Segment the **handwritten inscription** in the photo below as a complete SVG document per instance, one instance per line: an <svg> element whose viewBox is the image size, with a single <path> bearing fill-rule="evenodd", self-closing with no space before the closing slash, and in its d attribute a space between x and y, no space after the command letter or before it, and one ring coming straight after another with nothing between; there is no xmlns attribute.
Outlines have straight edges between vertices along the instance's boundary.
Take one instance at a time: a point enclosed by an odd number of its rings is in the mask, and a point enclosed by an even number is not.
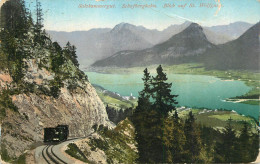
<svg viewBox="0 0 260 164"><path fill-rule="evenodd" d="M118 8L129 9L149 9L154 8L152 9L159 8L177 8L182 9L203 8L212 9L216 10L215 15L217 15L220 11L222 7L224 7L220 0L199 0L201 1L195 0L172 0L172 3L167 3L159 5L155 2L160 0L120 0L124 4L118 4L114 2L119 1L119 0L83 0L90 2L90 4L83 4L83 3L78 5L78 8L95 9L97 8L102 9L114 9L120 7ZM91 4L91 1L95 1L101 4ZM109 2L114 3L108 5L103 3L105 2ZM146 3L148 2L154 2L152 3ZM135 3L131 3L131 2L135 2ZM159 1L162 2L161 0ZM128 2L126 3L123 2Z"/></svg>
<svg viewBox="0 0 260 164"><path fill-rule="evenodd" d="M111 5L100 5L86 4L79 4L78 8L90 8L99 9L97 8L102 9L111 9L116 7L115 4Z"/></svg>
<svg viewBox="0 0 260 164"><path fill-rule="evenodd" d="M195 5L194 3L187 4L189 3L182 4L180 5L176 5L172 3L173 4L169 3L167 3L163 5L163 8L175 8L175 7L184 9L187 8L199 7L210 8L219 8L219 4L209 3L200 3L199 5Z"/></svg>
<svg viewBox="0 0 260 164"><path fill-rule="evenodd" d="M123 3L122 8L131 8L132 9L139 8L143 9L148 8L156 8L158 7L154 4L142 4L144 5L140 4L124 4Z"/></svg>

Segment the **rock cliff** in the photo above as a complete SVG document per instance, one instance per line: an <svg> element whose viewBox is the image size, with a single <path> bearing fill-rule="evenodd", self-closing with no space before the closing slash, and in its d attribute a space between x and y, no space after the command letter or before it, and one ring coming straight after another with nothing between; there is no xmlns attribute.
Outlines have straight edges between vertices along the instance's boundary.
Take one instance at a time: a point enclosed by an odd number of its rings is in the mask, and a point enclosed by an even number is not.
<svg viewBox="0 0 260 164"><path fill-rule="evenodd" d="M91 127L95 124L100 124L109 125L106 111L103 104L97 95L95 90L89 82L83 82L82 85L73 91L68 90L66 87L61 88L61 92L59 98L55 98L41 94L31 93L26 94L24 93L12 96L12 101L18 109L18 113L6 109L6 116L2 121L2 136L1 141L8 153L10 157L17 157L23 153L24 151L37 142L43 142L43 128L48 127L54 127L60 124L65 124L69 125L69 129L70 137L80 137L85 136L91 133L92 129ZM10 76L4 74L0 74L2 87L6 87L6 80L11 80Z"/></svg>
<svg viewBox="0 0 260 164"><path fill-rule="evenodd" d="M36 143L43 141L43 129L46 127L54 127L60 124L64 124L69 125L69 133L70 137L80 137L85 136L91 133L93 124L102 124L110 126L105 108L92 85L86 80L75 80L74 89L68 89L68 84L65 82L64 86L60 88L59 96L56 98L50 95L41 93L37 88L46 85L46 89L48 89L48 85L55 76L55 74L43 68L41 70L38 66L37 62L31 62L35 59L31 60L26 60L25 62L28 66L28 70L24 75L23 82L31 85L28 86L36 88L33 92L22 92L18 94L11 94L10 98L12 102L17 108L19 112L15 112L11 110L5 109L5 117L2 118L2 134L1 141L2 149L6 149L10 157L17 157ZM1 72L0 75L0 91L12 90L16 85L9 74Z"/></svg>

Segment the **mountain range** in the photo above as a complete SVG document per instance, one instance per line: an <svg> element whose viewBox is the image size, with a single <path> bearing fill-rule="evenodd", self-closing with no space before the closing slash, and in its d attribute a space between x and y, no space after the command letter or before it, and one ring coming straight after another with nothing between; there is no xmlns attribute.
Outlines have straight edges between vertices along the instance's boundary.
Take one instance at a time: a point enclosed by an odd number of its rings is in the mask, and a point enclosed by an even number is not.
<svg viewBox="0 0 260 164"><path fill-rule="evenodd" d="M260 51L260 43L259 39L260 29L260 22L258 22L258 23L245 32L244 34L237 39L233 41L229 42L225 44L219 45L210 49L201 56L199 60L203 62L207 68L222 69L222 70L233 69L240 69L259 70L259 65L260 59L259 61Z"/></svg>
<svg viewBox="0 0 260 164"><path fill-rule="evenodd" d="M207 68L228 69L259 69L259 23L252 27L241 36L237 39L224 44L216 45L211 43L208 39L205 32L201 26L195 23L191 23L186 29L179 33L175 35L166 41L149 48L142 50L133 50L121 51L108 58L96 62L91 66L98 67L109 67L113 66L120 67L125 67L146 66L154 64L177 64L191 62L203 62Z"/></svg>
<svg viewBox="0 0 260 164"><path fill-rule="evenodd" d="M174 35L179 33L189 26L192 22L185 22L182 24L176 25L172 25L162 31L154 29L148 29L142 26L137 26L127 23L121 23L117 25L112 29L108 28L104 28L92 29L88 31L61 32L53 31L47 31L53 40L59 42L63 46L65 46L68 40L77 47L77 52L80 63L82 67L88 66L98 60L104 59L111 56L116 53L120 51L127 50L140 50L153 47L153 46L166 41ZM227 25L216 26L210 27L203 27L203 30L207 38L211 43L216 44L222 44L237 38L249 28L253 25L243 22L237 22Z"/></svg>
<svg viewBox="0 0 260 164"><path fill-rule="evenodd" d="M184 30L178 34L175 35L166 41L162 43L156 45L151 48L146 49L138 51L134 51L129 50L125 51L121 51L108 58L95 62L92 66L101 67L108 66L127 67L131 67L156 64L163 64L170 63L168 64L178 63L178 58L183 58L183 56L193 58L198 55L203 53L209 48L213 47L214 45L208 41L206 36L203 31L203 28L197 24L192 23Z"/></svg>

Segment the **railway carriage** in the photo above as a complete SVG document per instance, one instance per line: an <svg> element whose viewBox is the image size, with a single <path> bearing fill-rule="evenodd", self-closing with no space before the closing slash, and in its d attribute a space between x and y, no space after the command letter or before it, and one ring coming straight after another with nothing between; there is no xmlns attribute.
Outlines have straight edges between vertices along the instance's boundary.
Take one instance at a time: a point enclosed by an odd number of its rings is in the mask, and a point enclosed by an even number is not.
<svg viewBox="0 0 260 164"><path fill-rule="evenodd" d="M57 127L53 128L44 128L44 142L59 142L67 140L69 133L68 125L58 125Z"/></svg>

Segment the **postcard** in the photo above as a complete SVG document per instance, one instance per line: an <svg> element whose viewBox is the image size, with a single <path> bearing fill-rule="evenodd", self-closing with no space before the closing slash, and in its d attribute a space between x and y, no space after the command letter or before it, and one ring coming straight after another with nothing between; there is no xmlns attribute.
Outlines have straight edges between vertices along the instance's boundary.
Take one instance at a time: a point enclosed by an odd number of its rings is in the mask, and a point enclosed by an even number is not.
<svg viewBox="0 0 260 164"><path fill-rule="evenodd" d="M260 163L259 146L259 132L260 74L259 70L260 44L259 34L260 30L260 0L255 0L0 0L0 163L38 164L63 163L192 163Z"/></svg>

